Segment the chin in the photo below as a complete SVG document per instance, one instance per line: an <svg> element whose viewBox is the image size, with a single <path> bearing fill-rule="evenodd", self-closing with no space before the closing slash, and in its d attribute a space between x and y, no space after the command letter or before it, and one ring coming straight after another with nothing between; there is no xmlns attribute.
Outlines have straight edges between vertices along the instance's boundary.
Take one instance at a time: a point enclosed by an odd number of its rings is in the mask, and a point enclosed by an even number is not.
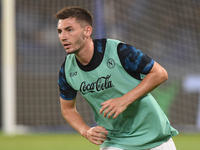
<svg viewBox="0 0 200 150"><path fill-rule="evenodd" d="M71 54L73 53L67 50L66 51L67 54Z"/></svg>
<svg viewBox="0 0 200 150"><path fill-rule="evenodd" d="M74 50L66 49L66 53L69 54L75 53L75 51Z"/></svg>

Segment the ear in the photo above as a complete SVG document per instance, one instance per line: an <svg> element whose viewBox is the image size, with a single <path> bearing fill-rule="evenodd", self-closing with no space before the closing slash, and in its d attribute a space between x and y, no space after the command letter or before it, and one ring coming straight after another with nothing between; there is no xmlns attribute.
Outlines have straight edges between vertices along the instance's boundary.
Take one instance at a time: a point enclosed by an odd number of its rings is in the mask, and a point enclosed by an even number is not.
<svg viewBox="0 0 200 150"><path fill-rule="evenodd" d="M92 27L90 26L86 26L85 29L85 37L90 37L92 33Z"/></svg>

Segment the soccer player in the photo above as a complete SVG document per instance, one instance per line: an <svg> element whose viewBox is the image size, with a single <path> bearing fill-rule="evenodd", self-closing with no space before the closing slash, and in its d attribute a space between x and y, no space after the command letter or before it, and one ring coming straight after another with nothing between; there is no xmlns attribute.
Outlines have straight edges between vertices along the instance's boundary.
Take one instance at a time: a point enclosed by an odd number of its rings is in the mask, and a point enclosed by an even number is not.
<svg viewBox="0 0 200 150"><path fill-rule="evenodd" d="M117 40L109 39L97 39L93 40L91 37L92 31L92 24L93 16L86 10L79 7L67 7L57 12L56 17L58 20L57 30L60 41L68 55L67 55L63 64L60 70L59 76L60 100L62 113L67 122L83 136L93 143L100 146L100 150L142 150L146 149L157 150L176 150L175 146L173 142L172 137L178 134L178 131L171 127L169 121L153 97L149 92L168 79L168 75L165 69L152 59L134 47L130 45ZM77 112L75 104L77 91L79 91L92 108L98 126L90 127L84 122L80 114Z"/></svg>

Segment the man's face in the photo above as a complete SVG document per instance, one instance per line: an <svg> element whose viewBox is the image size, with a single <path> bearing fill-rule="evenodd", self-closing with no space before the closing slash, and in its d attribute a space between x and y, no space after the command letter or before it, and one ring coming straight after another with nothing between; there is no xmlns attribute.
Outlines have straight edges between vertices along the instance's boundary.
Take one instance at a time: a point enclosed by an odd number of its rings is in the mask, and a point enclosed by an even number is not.
<svg viewBox="0 0 200 150"><path fill-rule="evenodd" d="M84 27L82 27L78 21L74 18L66 18L68 19L60 20L58 21L58 25L57 30L59 37L60 40L63 46L68 54L80 52L78 51L83 47L85 42Z"/></svg>

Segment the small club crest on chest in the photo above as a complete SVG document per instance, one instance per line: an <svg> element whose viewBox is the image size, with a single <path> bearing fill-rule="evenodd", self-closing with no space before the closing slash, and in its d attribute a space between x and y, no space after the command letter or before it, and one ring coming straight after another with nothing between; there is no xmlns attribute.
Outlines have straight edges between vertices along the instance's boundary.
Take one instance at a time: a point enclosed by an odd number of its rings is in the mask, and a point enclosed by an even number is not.
<svg viewBox="0 0 200 150"><path fill-rule="evenodd" d="M113 69L115 67L115 63L114 59L110 58L107 60L107 66L109 69Z"/></svg>

